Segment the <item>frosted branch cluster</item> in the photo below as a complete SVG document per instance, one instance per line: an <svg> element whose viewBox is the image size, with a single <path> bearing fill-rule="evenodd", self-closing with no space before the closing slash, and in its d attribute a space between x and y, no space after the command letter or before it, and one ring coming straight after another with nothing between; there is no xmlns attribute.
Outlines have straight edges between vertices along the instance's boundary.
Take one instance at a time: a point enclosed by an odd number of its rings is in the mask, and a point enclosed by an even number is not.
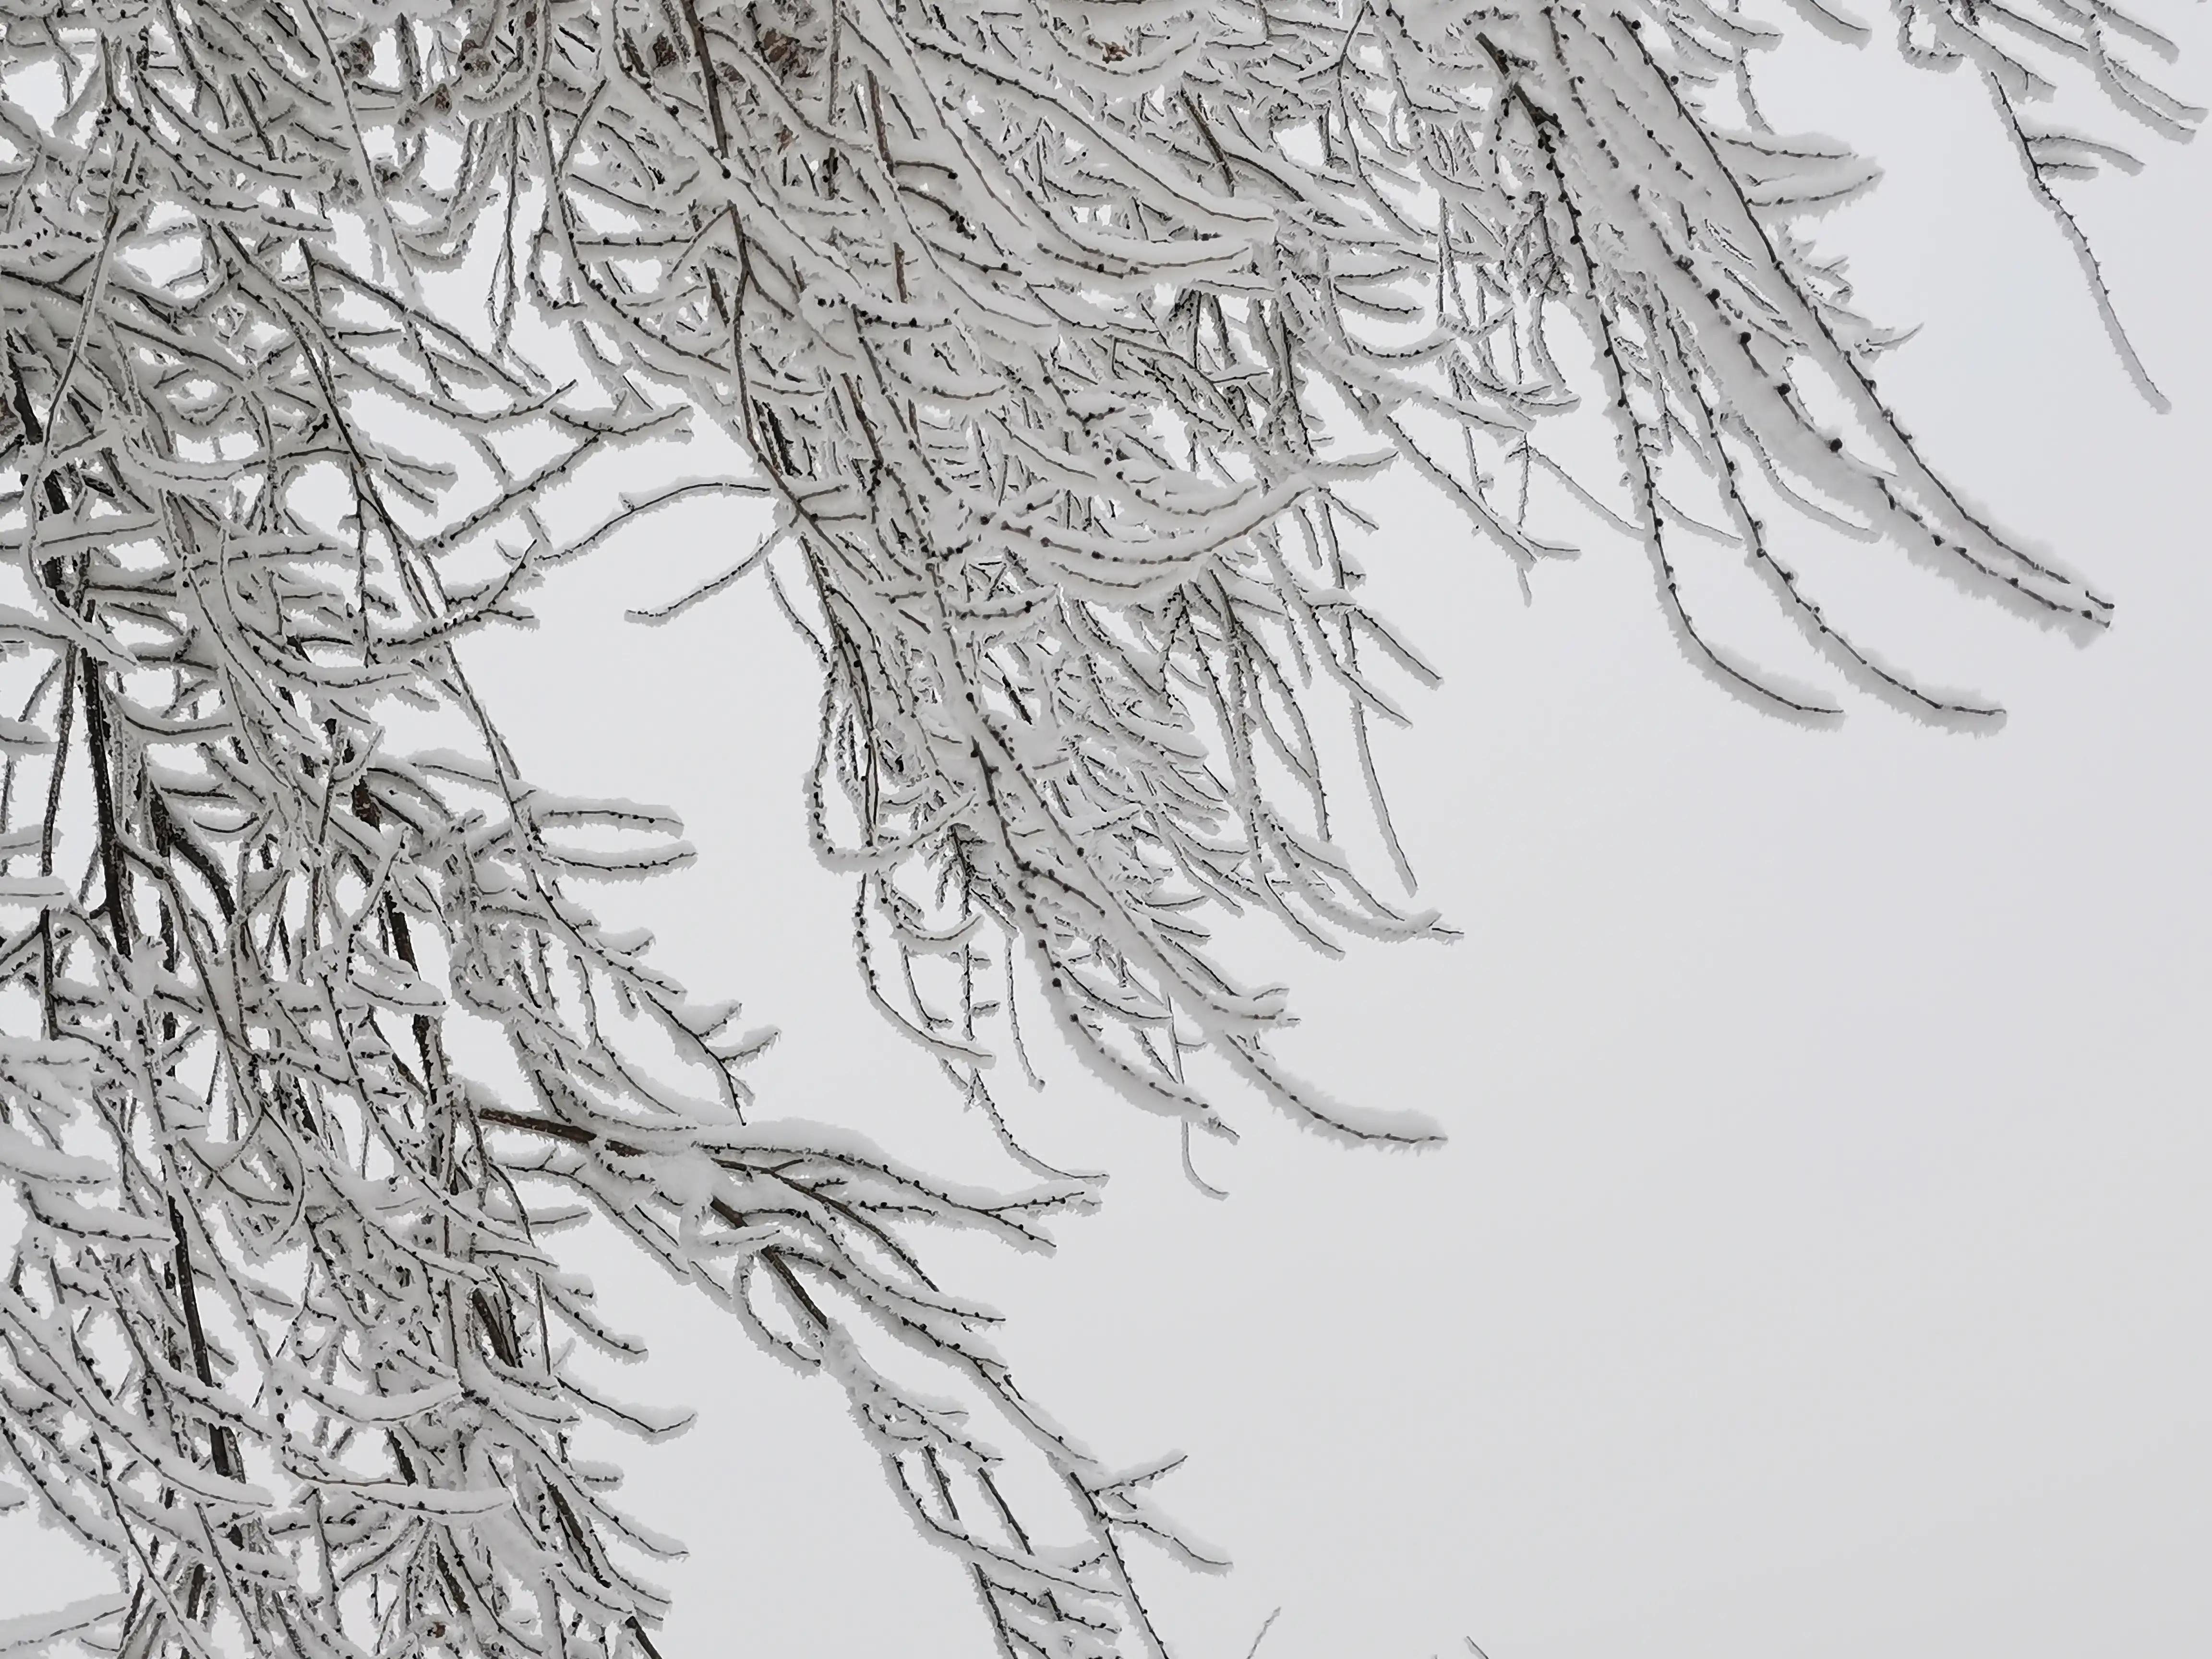
<svg viewBox="0 0 2212 1659"><path fill-rule="evenodd" d="M1285 993L1237 981L1214 939L1222 916L1259 912L1316 945L1437 930L1352 868L1336 829L1347 799L1396 848L1368 742L1424 658L1362 599L1357 486L1393 469L1442 491L1481 541L1528 567L1555 552L1527 511L1538 479L1608 515L1649 557L1659 608L1700 669L1762 707L1820 721L1839 705L1738 659L1698 627L1676 570L1684 537L1734 545L1844 684L1945 723L1995 710L1924 686L1828 623L1768 523L1798 510L2068 627L2099 626L2106 602L1972 512L1922 459L1868 376L1882 345L1805 223L1870 179L1842 147L1771 132L1746 72L1773 27L1697 0L8 0L0 72L0 1175L20 1237L0 1294L0 1503L34 1501L118 1566L122 1590L40 1627L125 1656L649 1656L666 1606L642 1572L676 1547L612 1506L618 1474L572 1445L587 1418L659 1437L682 1419L603 1397L576 1357L635 1358L558 1248L564 1228L611 1225L793 1364L835 1377L916 1525L958 1559L1008 1659L1162 1652L1125 1548L1139 1537L1203 1559L1146 1497L1162 1466L1109 1470L1022 1395L987 1339L989 1311L938 1286L917 1255L928 1226L978 1228L1027 1248L1095 1191L1006 1141L1033 1182L988 1194L938 1181L831 1128L796 1138L752 1127L732 1008L700 1006L576 894L690 857L668 813L548 793L526 780L456 655L473 631L520 620L538 576L678 499L744 489L769 497L773 529L698 597L760 567L820 659L819 757L805 801L819 856L855 878L854 945L871 994L994 1121L1025 997L1105 1081L1142 1108L1221 1135L1223 1082L1348 1139L1425 1140L1429 1122L1327 1099L1270 1056ZM2041 119L2059 70L2074 70L2155 131L2196 120L2134 66L2161 39L2099 0L1898 0L1908 52L1985 79L2034 192L2089 258L2052 185L2119 152ZM734 445L746 473L678 480L580 526L572 492L686 435ZM1581 479L1547 453L1547 422L1581 404L1613 429L1620 476ZM550 373L527 344L551 332L575 365ZM1858 26L1799 0L1802 21L1846 36ZM1323 759L1346 717L1349 788Z"/></svg>

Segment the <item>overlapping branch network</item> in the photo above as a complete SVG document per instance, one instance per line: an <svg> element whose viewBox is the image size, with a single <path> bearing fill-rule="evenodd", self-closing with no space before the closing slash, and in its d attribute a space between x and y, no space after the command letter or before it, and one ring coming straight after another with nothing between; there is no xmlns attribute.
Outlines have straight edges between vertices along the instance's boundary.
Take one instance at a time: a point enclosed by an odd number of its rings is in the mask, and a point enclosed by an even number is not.
<svg viewBox="0 0 2212 1659"><path fill-rule="evenodd" d="M21 704L0 726L0 1151L23 1229L0 1303L0 1461L126 1573L127 1594L76 1622L127 1653L647 1653L663 1603L635 1568L664 1543L621 1516L570 1435L592 1413L659 1434L673 1420L606 1401L565 1357L573 1344L628 1354L547 1241L586 1215L612 1222L786 1355L838 1377L916 1523L959 1555L1006 1653L1102 1655L1156 1646L1122 1545L1170 1534L1132 1475L1109 1474L1023 1398L984 1339L985 1312L939 1290L914 1255L917 1223L982 1227L1020 1243L1091 1189L1051 1170L1012 1196L958 1191L826 1131L802 1144L747 1127L738 1040L573 896L576 878L650 872L684 856L665 814L550 795L524 781L453 653L471 630L514 617L538 570L595 546L643 508L726 483L680 483L573 534L550 505L606 457L704 421L736 437L775 501L775 551L823 666L820 757L807 804L821 855L857 878L856 942L872 989L986 1109L1022 991L1130 1099L1205 1131L1228 1129L1185 1061L1204 1053L1307 1123L1349 1136L1419 1140L1429 1126L1327 1101L1270 1058L1284 994L1237 982L1212 937L1221 914L1269 913L1305 938L1419 936L1435 921L1366 885L1340 852L1330 710L1348 710L1351 761L1391 844L1366 733L1399 714L1376 672L1429 671L1361 598L1346 489L1393 465L1423 475L1516 561L1549 553L1522 508L1540 472L1617 516L1650 557L1660 604L1693 660L1746 696L1815 720L1833 706L1736 659L1696 626L1675 570L1684 533L1730 538L1812 643L1855 685L1940 720L1990 712L1923 687L1829 625L1759 516L1784 498L2045 616L2094 627L2105 603L1972 514L1921 459L1866 378L1881 343L1796 226L1866 175L1840 150L1769 134L1741 77L1760 29L1700 4L888 4L880 0L416 0L395 5L108 0L9 9L0 81L0 435L15 473L1 633ZM2030 122L2042 63L2071 58L2154 126L2193 121L2111 51L2158 40L2108 7L1905 6L1907 40L1990 79L2037 189L2106 150ZM1595 383L1628 491L1568 477L1537 439ZM584 373L556 385L519 343L548 322L570 329ZM498 1078L460 1059L466 1029L504 1040ZM1015 1454L1047 1475L1050 1504L1012 1489ZM928 1360L929 1387L897 1376L894 1350ZM433 296L489 289L480 318Z"/></svg>
<svg viewBox="0 0 2212 1659"><path fill-rule="evenodd" d="M948 1188L830 1131L796 1139L749 1129L729 1010L702 1010L567 890L577 880L648 874L689 856L665 814L547 793L524 781L453 653L456 641L519 610L539 570L599 538L550 530L548 502L607 454L667 435L677 416L635 390L568 399L421 299L437 263L397 237L357 19L228 5L18 26L10 36L4 383L9 415L11 601L1 615L21 707L0 729L5 756L0 1149L21 1234L0 1301L0 1466L123 1573L126 1592L58 1621L123 1653L648 1653L665 1605L637 1565L673 1547L610 1506L616 1472L578 1455L573 1435L592 1416L658 1436L679 1419L606 1400L569 1356L641 1352L605 1325L550 1236L589 1216L619 1226L795 1362L836 1376L920 1524L962 1558L1005 1638L1105 1653L1142 1625L1117 1540L1153 1528L1143 1480L1103 1468L1021 1397L982 1336L989 1316L932 1285L908 1237L923 1223L979 1228L1034 1246L1042 1217L1091 1200L1079 1182L998 1195ZM1060 1488L1023 1522L994 1471L1024 1455ZM928 1360L928 1387L884 1365L886 1344Z"/></svg>

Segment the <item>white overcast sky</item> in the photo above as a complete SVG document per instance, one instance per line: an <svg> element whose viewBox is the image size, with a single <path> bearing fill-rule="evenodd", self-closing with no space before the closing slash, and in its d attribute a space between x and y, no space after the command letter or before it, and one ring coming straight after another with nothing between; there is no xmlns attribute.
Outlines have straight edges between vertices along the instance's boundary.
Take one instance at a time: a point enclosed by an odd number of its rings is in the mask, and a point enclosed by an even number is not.
<svg viewBox="0 0 2212 1659"><path fill-rule="evenodd" d="M1181 1180L1172 1131L1104 1103L1064 1057L1018 1120L1045 1156L1115 1171L1103 1214L1064 1225L1057 1259L957 1258L1013 1321L1004 1340L1025 1389L1117 1461L1180 1446L1193 1460L1159 1489L1170 1510L1238 1561L1218 1581L1142 1561L1184 1659L1238 1659L1273 1607L1263 1659L1418 1659L1473 1637L1493 1659L1966 1659L2212 1652L2206 1080L2212 592L2202 503L2212 454L2212 336L2203 322L2212 178L2205 149L2145 143L2148 170L2074 191L2140 348L2177 406L2155 417L2128 390L2060 237L2031 205L1971 80L1900 74L1884 47L1806 52L1771 83L1774 118L1862 143L1891 176L1827 229L1881 320L1926 325L1882 382L1949 477L2118 597L2118 626L2085 651L1865 548L1816 565L1837 613L1923 675L1997 695L2014 717L1994 738L1932 732L1861 699L1840 732L1790 729L1723 697L1674 653L1638 552L1594 536L1522 605L1506 562L1409 489L1364 552L1383 605L1447 672L1386 756L1423 894L1467 935L1452 947L1365 949L1332 966L1274 943L1259 967L1290 977L1309 1018L1289 1052L1339 1093L1442 1119L1449 1146L1419 1157L1341 1151L1240 1103L1238 1147L1200 1149L1220 1205ZM615 604L666 596L732 553L728 525L703 517L634 541L546 599L546 631L489 653L525 762L551 786L670 800L690 823L702 866L661 892L625 890L701 994L736 994L787 1036L757 1074L768 1114L856 1122L915 1157L970 1142L941 1083L865 1011L845 951L848 894L807 858L796 810L814 708L810 666L757 588L605 644ZM830 1383L794 1379L643 1278L623 1297L660 1361L627 1386L703 1409L690 1437L636 1458L635 1504L692 1544L665 1651L681 1656L980 1655L986 1632L960 1578L900 1518ZM1754 606L1737 640L1812 678L1820 667ZM2212 29L2193 26L2182 88L2212 96Z"/></svg>
<svg viewBox="0 0 2212 1659"><path fill-rule="evenodd" d="M2212 1653L2206 1018L2212 597L2202 501L2212 456L2212 334L2203 324L2212 154L2145 141L2148 171L2074 191L2139 347L2177 406L2154 417L2130 393L2057 234L2029 204L1972 83L1899 72L1884 48L1804 53L1769 112L1864 145L1891 176L1825 231L1882 321L1925 324L1883 383L1948 476L2118 598L2117 627L2085 651L1863 548L1816 566L1839 615L1925 677L1996 694L2014 716L1994 738L1931 732L1861 699L1841 732L1812 735L1755 715L1694 675L1669 643L1640 553L1593 535L1522 604L1506 562L1408 489L1364 551L1382 604L1447 673L1384 755L1423 895L1466 933L1451 947L1365 949L1329 965L1274 942L1256 965L1291 981L1307 1018L1287 1052L1341 1095L1440 1118L1451 1142L1421 1156L1344 1151L1232 1100L1242 1144L1200 1150L1218 1205L1182 1181L1172 1130L1104 1103L1064 1056L1017 1120L1043 1155L1115 1172L1100 1216L1065 1224L1056 1259L946 1258L1012 1317L1003 1344L1025 1389L1116 1462L1188 1450L1159 1495L1238 1565L1215 1580L1139 1558L1182 1659L1239 1659L1272 1607L1262 1659L1419 1659L1474 1637L1492 1659L2033 1659ZM866 1009L845 953L848 892L809 860L797 809L816 696L809 662L753 586L651 633L615 617L728 561L739 526L702 514L631 538L545 594L544 630L477 653L526 767L550 787L668 801L690 822L699 866L601 907L657 927L671 967L786 1033L756 1073L765 1114L855 1123L918 1159L972 1143L945 1087ZM988 1637L959 1575L902 1521L827 1381L794 1378L657 1280L609 1270L610 1310L656 1347L626 1392L702 1410L689 1437L634 1455L633 1508L691 1544L664 1650L673 1659L981 1656ZM2212 27L2166 4L2155 20L2189 29L2180 89L2212 98ZM1737 640L1811 678L1819 667L1749 606Z"/></svg>

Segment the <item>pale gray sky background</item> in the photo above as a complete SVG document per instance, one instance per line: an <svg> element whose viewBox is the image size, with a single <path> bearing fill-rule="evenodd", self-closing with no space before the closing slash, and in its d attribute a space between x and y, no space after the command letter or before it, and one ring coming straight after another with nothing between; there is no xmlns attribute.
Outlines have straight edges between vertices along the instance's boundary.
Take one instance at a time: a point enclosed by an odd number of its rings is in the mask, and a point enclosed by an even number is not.
<svg viewBox="0 0 2212 1659"><path fill-rule="evenodd" d="M1843 731L1808 735L1727 701L1675 654L1639 553L1595 534L1522 605L1509 565L1407 488L1364 554L1379 596L1448 675L1384 756L1423 894L1467 934L1453 947L1363 949L1334 966L1264 941L1251 962L1292 981L1307 1020L1288 1052L1338 1093L1442 1119L1451 1144L1421 1156L1341 1151L1234 1101L1242 1145L1200 1152L1220 1204L1182 1181L1172 1129L1104 1102L1063 1054L1042 1097L1011 1096L1018 1125L1046 1157L1115 1171L1102 1215L1062 1224L1056 1259L939 1252L1012 1318L1002 1343L1025 1388L1113 1461L1190 1452L1159 1491L1170 1510L1237 1558L1220 1580L1139 1559L1182 1659L1237 1659L1277 1605L1261 1659L1419 1659L1474 1637L1493 1659L2033 1659L2212 1652L2212 1345L2207 1338L2208 738L2212 690L2203 479L2212 463L2212 334L2203 322L2212 152L2143 142L2147 172L2073 191L2143 355L2177 404L2160 419L2133 399L2056 231L2032 209L1971 82L1899 73L1884 47L1795 54L1768 84L1773 116L1860 143L1892 175L1827 230L1881 320L1925 325L1883 383L1947 475L2118 599L2112 634L2083 651L1867 549L1804 552L1839 615L1925 677L1998 695L2014 718L1995 738L1940 734L1858 699ZM474 653L526 768L548 787L674 804L702 853L696 870L602 903L661 932L668 966L786 1032L755 1073L765 1114L857 1124L909 1156L940 1164L979 1144L943 1083L866 1009L846 953L849 892L809 859L797 809L816 696L811 664L754 586L652 633L614 619L728 561L745 526L702 514L622 543L546 592L544 629ZM614 1315L656 1348L624 1392L702 1409L689 1437L633 1454L632 1507L691 1544L664 1650L673 1659L980 1656L988 1638L961 1576L902 1520L829 1382L795 1379L674 1289L619 1267L598 1274ZM1821 672L1768 617L1719 599L1737 641L1810 678ZM2212 32L2201 11L2160 5L2154 21L2188 29L2180 88L2212 98Z"/></svg>

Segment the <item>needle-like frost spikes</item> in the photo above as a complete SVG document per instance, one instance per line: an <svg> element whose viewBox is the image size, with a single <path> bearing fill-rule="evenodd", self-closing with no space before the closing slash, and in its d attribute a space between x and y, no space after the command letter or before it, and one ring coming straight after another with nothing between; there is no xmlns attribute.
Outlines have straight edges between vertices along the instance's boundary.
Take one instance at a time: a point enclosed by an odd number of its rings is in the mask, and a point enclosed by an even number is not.
<svg viewBox="0 0 2212 1659"><path fill-rule="evenodd" d="M1422 1139L1427 1125L1325 1101L1268 1057L1283 993L1236 984L1211 945L1209 915L1262 910L1316 942L1435 930L1361 881L1339 851L1315 686L1347 710L1363 791L1395 848L1367 749L1368 722L1400 718L1374 670L1429 671L1360 596L1346 488L1389 466L1427 480L1524 566L1556 550L1528 526L1531 481L1563 483L1640 542L1684 650L1731 690L1812 720L1836 708L1735 658L1697 626L1676 568L1684 534L1732 542L1845 681L1934 720L1995 713L1923 686L1831 626L1766 528L1776 499L2071 627L2100 623L2106 603L1980 520L1926 466L1867 378L1881 344L1801 224L1869 177L1840 148L1769 131L1745 74L1769 27L1701 3L1077 3L724 0L52 0L6 8L0 112L0 448L13 472L0 634L15 707L0 723L0 1152L18 1241L0 1296L0 1470L119 1569L122 1594L5 1631L130 1655L651 1655L665 1605L638 1569L672 1547L611 1506L616 1474L574 1451L586 1416L659 1436L681 1418L607 1400L572 1356L635 1357L553 1249L563 1226L611 1224L793 1363L836 1376L915 1524L958 1557L1008 1659L1161 1652L1123 1552L1133 1535L1175 1543L1133 1474L1105 1470L1022 1395L982 1335L989 1315L937 1286L915 1256L917 1223L981 1228L1024 1246L1092 1188L1038 1164L1021 1193L964 1191L837 1134L751 1127L728 1010L702 1010L571 890L688 857L667 814L549 793L526 781L454 654L476 629L517 620L538 574L677 499L744 489L773 500L772 553L802 589L775 589L821 657L820 754L806 802L820 855L857 878L856 943L870 988L987 1111L1020 991L1126 1096L1195 1128L1229 1132L1184 1063L1203 1053L1309 1125L1358 1138ZM2165 43L2109 5L1898 3L1907 52L1985 79L2035 191L2099 276L2051 185L2118 151L2033 117L2069 63L2155 130L2195 122L2122 55ZM594 520L563 494L671 436L720 430L756 476L673 483ZM1626 488L1570 477L1537 436L1581 398L1613 425ZM573 379L532 366L546 339L568 341Z"/></svg>

